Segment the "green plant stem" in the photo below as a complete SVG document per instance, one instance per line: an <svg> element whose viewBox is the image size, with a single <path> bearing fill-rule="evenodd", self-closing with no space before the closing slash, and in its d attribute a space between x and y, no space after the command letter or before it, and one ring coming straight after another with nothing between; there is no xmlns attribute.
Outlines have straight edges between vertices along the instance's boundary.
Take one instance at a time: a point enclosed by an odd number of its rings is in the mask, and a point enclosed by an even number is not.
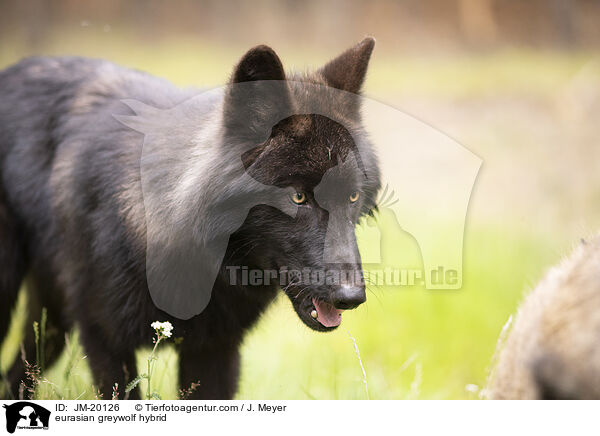
<svg viewBox="0 0 600 436"><path fill-rule="evenodd" d="M152 392L151 389L151 380L155 357L154 357L157 347L163 337L159 334L157 334L157 339L150 355L147 360L147 388L146 399L151 399Z"/></svg>

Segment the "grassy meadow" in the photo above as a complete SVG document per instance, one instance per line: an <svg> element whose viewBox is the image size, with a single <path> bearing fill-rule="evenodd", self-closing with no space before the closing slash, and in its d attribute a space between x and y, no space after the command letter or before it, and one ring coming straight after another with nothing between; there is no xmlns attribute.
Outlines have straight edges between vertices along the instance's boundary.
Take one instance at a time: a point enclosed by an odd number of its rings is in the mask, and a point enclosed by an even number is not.
<svg viewBox="0 0 600 436"><path fill-rule="evenodd" d="M597 54L509 50L486 54L461 53L427 56L375 51L365 93L407 112L446 133L481 157L484 162L473 191L465 229L462 290L433 292L417 286L401 288L369 286L367 304L344 314L342 325L334 333L322 334L308 330L297 318L288 299L281 295L246 339L243 348L239 399L367 399L361 366L352 338L356 343L365 372L369 399L477 399L485 381L500 331L526 291L580 238L593 232L600 216L600 183L589 162L600 157L589 111L578 100L580 94L597 95L600 91ZM46 54L76 54L105 58L168 78L180 85L211 86L224 84L237 58L250 46L218 47L191 39L162 40L154 45L144 44L133 37L87 29L85 34L56 35L38 52ZM67 398L92 399L97 397L85 356L74 331L59 362L45 373L35 396L40 399ZM154 381L163 399L177 398L177 356L168 345L160 349ZM17 353L24 326L25 297L21 297L9 338L1 348L0 368L4 374ZM294 66L317 65L335 53L295 51L291 45L280 49L284 64ZM15 40L0 50L0 67L6 66L32 51ZM139 350L138 365L143 370L149 350ZM361 250L369 250L373 241L359 240ZM149 338L154 333L148 325Z"/></svg>

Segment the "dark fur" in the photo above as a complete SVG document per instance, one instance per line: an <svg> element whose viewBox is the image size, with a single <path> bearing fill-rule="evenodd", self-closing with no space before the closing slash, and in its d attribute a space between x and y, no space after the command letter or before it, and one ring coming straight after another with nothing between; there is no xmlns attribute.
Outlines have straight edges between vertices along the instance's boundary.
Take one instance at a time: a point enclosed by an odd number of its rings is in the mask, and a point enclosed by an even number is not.
<svg viewBox="0 0 600 436"><path fill-rule="evenodd" d="M183 91L162 80L103 61L78 58L28 58L0 73L0 340L5 337L20 284L25 280L30 297L29 322L39 319L42 306L48 309L47 367L59 355L64 343L64 335L76 322L95 379L107 399L115 382L121 390L135 375L135 348L149 343L151 337L150 322L165 319L173 322L175 336L181 336L179 377L181 388L200 380L200 386L192 396L197 399L232 398L236 391L239 369L239 346L245 334L277 294L276 286L246 288L229 284L226 270L218 276L209 305L201 314L187 321L175 319L153 306L146 283L144 209L139 174L142 135L120 124L112 115L132 113L120 100L134 99L159 108L170 108L191 96L194 91ZM333 162L323 144L333 135L335 142L333 163L351 153L352 139L341 125L318 115L305 115L283 121L264 142L243 157L254 177L263 183L290 186L310 192ZM224 263L267 268L281 266L314 266L327 214L315 204L310 204L293 219L268 205L253 208L243 227L231 237ZM355 93L360 91L374 40L367 39L319 71L300 79L327 84ZM287 78L278 57L269 47L261 46L249 51L234 70L232 82ZM352 219L372 209L379 184L374 156L368 154L371 179L361 186L364 196ZM14 395L25 372L20 358L10 371L9 380ZM226 113L224 131L233 134L246 126L236 126L235 115ZM35 357L35 347L29 327L24 346L27 358ZM305 323L315 322L303 313L306 297L294 306ZM309 295L331 300L330 289L314 289ZM348 108L353 123L359 128L358 108ZM289 297L298 297L299 289L288 289Z"/></svg>

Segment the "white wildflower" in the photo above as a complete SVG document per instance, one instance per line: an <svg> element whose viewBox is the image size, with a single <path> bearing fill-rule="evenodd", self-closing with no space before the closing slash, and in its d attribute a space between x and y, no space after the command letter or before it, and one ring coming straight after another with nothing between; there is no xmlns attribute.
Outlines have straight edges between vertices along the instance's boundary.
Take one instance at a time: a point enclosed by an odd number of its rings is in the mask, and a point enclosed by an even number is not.
<svg viewBox="0 0 600 436"><path fill-rule="evenodd" d="M156 321L151 324L151 326L158 334L168 338L172 336L172 332L173 328L172 324L169 321L163 322Z"/></svg>

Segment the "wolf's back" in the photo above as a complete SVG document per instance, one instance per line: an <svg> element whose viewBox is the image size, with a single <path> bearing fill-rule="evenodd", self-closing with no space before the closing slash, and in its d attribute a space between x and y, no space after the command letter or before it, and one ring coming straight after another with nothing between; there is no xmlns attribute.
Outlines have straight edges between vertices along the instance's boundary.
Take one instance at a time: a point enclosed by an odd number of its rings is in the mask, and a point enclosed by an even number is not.
<svg viewBox="0 0 600 436"><path fill-rule="evenodd" d="M487 392L492 399L600 399L600 236L592 240L580 243L573 253L559 265L551 269L543 280L526 298L517 313L511 330L505 342L498 351L498 359Z"/></svg>
<svg viewBox="0 0 600 436"><path fill-rule="evenodd" d="M69 204L79 202L73 196L86 187L115 187L125 179L131 179L130 174L139 173L139 150L141 146L140 135L118 122L113 115L132 115L131 110L122 103L122 99L134 99L154 107L169 107L181 101L183 93L166 81L135 70L124 68L103 60L74 57L31 57L23 60L0 73L0 173L5 195L13 210L29 230L36 229L38 234L46 233L45 229L37 229L55 210L57 203ZM81 202L92 193L82 192ZM65 199L52 199L60 193Z"/></svg>

